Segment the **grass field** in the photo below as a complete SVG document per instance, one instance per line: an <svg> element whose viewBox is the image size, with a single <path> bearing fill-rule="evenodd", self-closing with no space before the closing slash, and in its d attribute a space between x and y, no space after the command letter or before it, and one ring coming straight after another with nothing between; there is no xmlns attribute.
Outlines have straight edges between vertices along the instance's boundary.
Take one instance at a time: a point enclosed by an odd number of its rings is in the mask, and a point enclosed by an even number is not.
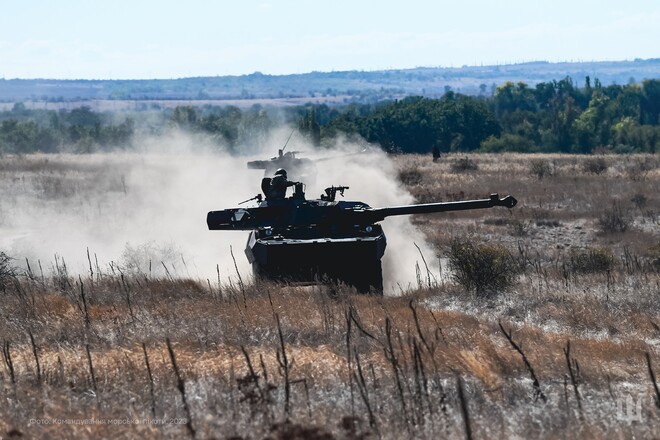
<svg viewBox="0 0 660 440"><path fill-rule="evenodd" d="M48 262L2 250L17 260L0 260L0 341L3 345L3 365L0 374L0 438L240 438L249 439L476 438L660 438L660 395L656 377L660 369L660 160L655 156L507 155L446 155L435 164L427 156L393 156L392 171L418 203L481 198L492 192L514 195L520 202L515 208L415 216L412 223L422 231L444 273L419 267L415 282L392 296L360 296L345 286L293 286L254 281L240 268L218 266L218 278L191 276L185 261L163 264L164 270L128 270L127 261L145 248L125 247L124 260L100 264L93 251L76 270L59 256ZM0 228L14 224L9 212L24 201L22 194L29 191L32 202L85 212L113 210L112 198L129 197L134 186L126 171L134 162L26 156L0 158L0 184L6 196L0 203ZM450 276L462 267L447 265L466 250L496 257L472 268L474 277L482 276L487 265L501 271L485 280L486 289L474 289ZM90 187L108 197L108 206L88 202ZM500 289L487 288L504 270L512 282ZM83 255L88 243L73 243Z"/></svg>

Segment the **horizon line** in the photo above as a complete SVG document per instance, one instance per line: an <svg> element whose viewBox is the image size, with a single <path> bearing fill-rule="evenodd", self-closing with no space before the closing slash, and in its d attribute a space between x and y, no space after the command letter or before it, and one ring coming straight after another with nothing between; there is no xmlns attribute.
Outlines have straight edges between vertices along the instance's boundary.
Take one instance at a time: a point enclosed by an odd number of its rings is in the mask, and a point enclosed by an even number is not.
<svg viewBox="0 0 660 440"><path fill-rule="evenodd" d="M0 77L0 81L115 81L173 81L200 78L239 78L253 76L284 77L291 76L301 76L315 74L326 74L355 72L370 73L404 71L423 69L452 70L456 70L480 68L542 64L556 65L567 64L588 64L611 63L622 63L660 61L660 58L637 58L632 59L606 60L592 60L588 61L578 60L549 61L545 60L535 60L515 62L507 62L491 64L483 64L463 65L459 67L452 66L422 66L395 68L377 69L370 70L366 69L336 70L323 71L317 70L313 70L301 73L273 74L265 73L258 71L237 75L210 75L184 76L173 78L156 77L148 78L60 78L37 77L33 78L10 78Z"/></svg>

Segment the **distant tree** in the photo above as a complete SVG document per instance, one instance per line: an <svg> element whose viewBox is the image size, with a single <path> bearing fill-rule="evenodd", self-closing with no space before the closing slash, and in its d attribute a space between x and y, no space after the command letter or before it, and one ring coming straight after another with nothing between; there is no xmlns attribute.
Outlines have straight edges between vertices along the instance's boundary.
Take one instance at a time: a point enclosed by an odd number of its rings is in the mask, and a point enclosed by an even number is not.
<svg viewBox="0 0 660 440"><path fill-rule="evenodd" d="M642 84L643 98L641 105L641 115L642 123L653 125L660 125L660 79L644 80Z"/></svg>
<svg viewBox="0 0 660 440"><path fill-rule="evenodd" d="M14 119L3 121L0 125L0 147L4 153L28 153L34 151L34 147L39 135L39 127L35 122L31 121L22 122Z"/></svg>
<svg viewBox="0 0 660 440"><path fill-rule="evenodd" d="M132 118L127 118L126 120L118 125L107 125L102 127L99 139L99 143L105 147L118 147L125 148L129 147L135 131L135 124Z"/></svg>
<svg viewBox="0 0 660 440"><path fill-rule="evenodd" d="M538 152L539 148L534 142L527 138L517 134L503 133L500 137L494 136L490 136L481 142L480 151L485 152L490 152L494 153L510 151L526 153Z"/></svg>
<svg viewBox="0 0 660 440"><path fill-rule="evenodd" d="M605 115L605 110L609 100L602 92L596 92L589 103L589 107L576 118L573 123L573 128L576 134L577 147L574 152L588 153L595 147L603 144L602 133L607 130Z"/></svg>
<svg viewBox="0 0 660 440"><path fill-rule="evenodd" d="M500 116L507 112L520 111L536 111L536 101L533 91L524 83L520 82L516 84L507 81L505 84L497 88L494 97L493 96L496 112Z"/></svg>
<svg viewBox="0 0 660 440"><path fill-rule="evenodd" d="M240 129L242 123L243 115L242 111L238 107L232 106L224 107L219 113L214 113L199 119L195 116L194 125L187 125L202 130L212 135L218 144L226 145L230 150L234 150L239 143Z"/></svg>
<svg viewBox="0 0 660 440"><path fill-rule="evenodd" d="M356 132L371 142L376 142L389 151L395 151L424 153L437 146L441 151L457 150L457 151L477 149L483 139L491 135L499 134L500 128L488 106L483 100L449 92L439 100L419 97L411 97L366 110L366 114L360 114L360 108L353 108L349 113L332 124L343 131Z"/></svg>
<svg viewBox="0 0 660 440"><path fill-rule="evenodd" d="M71 110L66 116L66 120L70 125L94 128L99 126L101 122L99 115L91 110L89 106L85 106Z"/></svg>
<svg viewBox="0 0 660 440"><path fill-rule="evenodd" d="M176 126L180 128L190 128L194 127L197 121L197 114L195 108L189 105L187 106L176 106L173 111L170 121Z"/></svg>
<svg viewBox="0 0 660 440"><path fill-rule="evenodd" d="M239 127L238 138L233 145L234 149L237 144L243 146L245 153L255 153L258 147L262 147L268 138L271 130L275 124L266 110L256 106L247 111L242 112L242 118Z"/></svg>
<svg viewBox="0 0 660 440"><path fill-rule="evenodd" d="M316 112L314 108L311 108L304 117L300 118L299 123L299 129L301 133L310 140L313 146L318 147L321 142L321 131L320 126L316 118Z"/></svg>
<svg viewBox="0 0 660 440"><path fill-rule="evenodd" d="M24 103L22 102L16 102L13 106L11 112L14 116L24 116L28 114L29 113Z"/></svg>

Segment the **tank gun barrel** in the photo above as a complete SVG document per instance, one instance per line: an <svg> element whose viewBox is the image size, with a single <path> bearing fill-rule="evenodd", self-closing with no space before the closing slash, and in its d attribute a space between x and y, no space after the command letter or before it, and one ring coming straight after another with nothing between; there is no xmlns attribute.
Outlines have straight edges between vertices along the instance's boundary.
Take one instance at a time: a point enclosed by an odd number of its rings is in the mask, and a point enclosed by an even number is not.
<svg viewBox="0 0 660 440"><path fill-rule="evenodd" d="M497 194L493 194L487 199L423 204L378 208L374 209L359 202L337 202L326 200L308 202L303 199L287 199L283 203L279 202L272 205L249 208L235 208L209 212L207 216L207 224L210 230L248 230L269 227L277 228L316 227L328 227L346 225L367 225L381 221L390 216L432 213L491 208L497 206L511 208L515 206L518 200L509 195L500 199Z"/></svg>
<svg viewBox="0 0 660 440"><path fill-rule="evenodd" d="M481 199L464 201L444 202L381 208L374 209L371 213L372 217L372 221L376 222L390 216L431 213L457 211L466 210L483 209L501 206L511 208L517 204L517 200L512 196L508 195L500 199L498 194L492 194L488 199Z"/></svg>

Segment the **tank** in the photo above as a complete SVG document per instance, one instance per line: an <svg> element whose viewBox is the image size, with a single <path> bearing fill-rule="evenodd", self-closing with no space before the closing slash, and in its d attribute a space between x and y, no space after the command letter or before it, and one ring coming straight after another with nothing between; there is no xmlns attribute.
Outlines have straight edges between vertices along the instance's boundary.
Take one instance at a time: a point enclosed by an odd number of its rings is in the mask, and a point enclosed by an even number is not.
<svg viewBox="0 0 660 440"><path fill-rule="evenodd" d="M382 293L383 285L381 262L386 246L386 238L382 227L379 222L390 216L425 214L454 211L490 208L500 206L511 208L517 204L516 199L510 195L501 198L495 193L484 199L373 208L361 201L336 200L337 195L343 196L348 186L329 186L319 199L309 200L305 196L303 183L296 183L293 196L277 200L267 200L260 194L242 203L256 200L256 207L240 207L209 212L206 217L209 230L250 230L245 252L256 277L293 282L342 282L353 286L360 292ZM268 179L263 179L262 188L266 194Z"/></svg>
<svg viewBox="0 0 660 440"><path fill-rule="evenodd" d="M278 156L263 160L256 160L247 162L248 169L263 169L265 175L271 175L278 169L282 168L287 169L290 174L298 179L307 175L315 172L315 164L311 159L298 157L299 151L294 151L284 152L284 148L283 149L278 150Z"/></svg>
<svg viewBox="0 0 660 440"><path fill-rule="evenodd" d="M247 164L248 169L264 169L264 175L272 175L278 169L283 168L288 170L291 175L300 178L304 176L309 172L315 172L314 163L311 159L296 157L299 151L292 151L284 152L295 131L295 128L288 137L283 147L278 150L278 155L269 159L261 160L248 161Z"/></svg>
<svg viewBox="0 0 660 440"><path fill-rule="evenodd" d="M298 151L285 151L287 145L285 144L283 148L278 150L278 155L267 159L247 161L247 169L255 169L264 170L264 176L272 175L277 169L286 169L289 175L293 179L307 181L313 180L317 170L316 163L334 160L367 153L367 148L358 152L350 153L327 157L312 159L298 156L304 152Z"/></svg>

